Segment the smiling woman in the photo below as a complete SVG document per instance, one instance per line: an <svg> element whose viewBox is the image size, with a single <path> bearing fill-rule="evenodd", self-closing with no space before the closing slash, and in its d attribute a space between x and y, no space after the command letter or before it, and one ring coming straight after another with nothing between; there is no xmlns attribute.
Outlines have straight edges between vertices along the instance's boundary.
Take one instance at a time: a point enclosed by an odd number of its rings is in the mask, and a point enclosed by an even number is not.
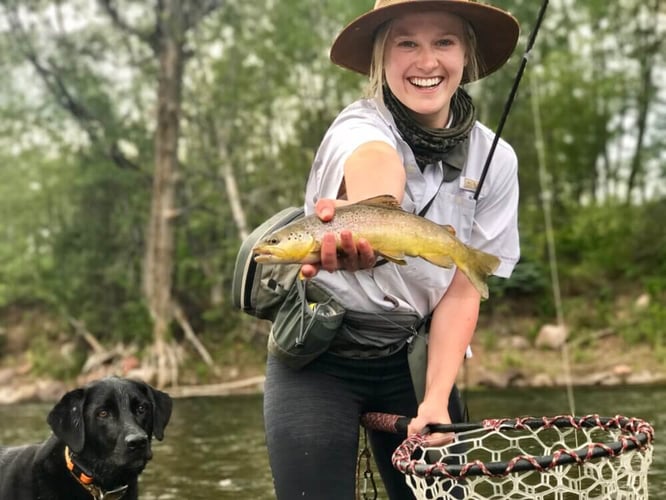
<svg viewBox="0 0 666 500"><path fill-rule="evenodd" d="M432 128L444 128L450 121L450 103L462 81L468 53L464 22L461 18L445 13L419 13L406 16L391 23L386 38L384 75L388 86L397 100L412 111L417 117L418 121Z"/></svg>
<svg viewBox="0 0 666 500"><path fill-rule="evenodd" d="M330 53L335 64L369 76L369 94L345 108L327 130L314 160L305 192L305 214L337 223L335 232L325 232L300 271L327 296L292 294L301 304L286 303L278 314L283 320L273 324L273 334L301 339L305 332L302 310L316 309L323 302L334 301L347 312L323 353L297 371L273 354L268 358L264 412L269 455L278 499L310 496L325 500L354 498L354 471L358 441L358 415L373 410L413 416L408 431L413 435L431 421L446 423L464 421L464 410L454 383L476 327L480 300L486 296L484 287L474 286L462 265L438 267L435 259L390 259L383 245L343 218L350 205L390 194L405 212L425 217L437 226L451 225L461 243L499 258L488 272L508 278L519 257L517 222L518 187L516 155L507 143L500 142L478 200L473 196L494 139L492 131L477 121L474 102L461 85L487 75L501 67L513 51L518 37L518 23L509 13L485 4L464 0L377 0L373 9L354 20L337 36ZM400 440L385 433L370 431L369 438L390 499L414 498L402 477L391 467L390 456ZM383 232L390 234L424 233L415 222L407 228L393 223ZM433 433L427 441L434 446L450 439L449 434ZM376 255L383 255L392 262L376 267ZM364 223L376 229L377 224L364 215ZM336 442L335 454L328 444Z"/></svg>

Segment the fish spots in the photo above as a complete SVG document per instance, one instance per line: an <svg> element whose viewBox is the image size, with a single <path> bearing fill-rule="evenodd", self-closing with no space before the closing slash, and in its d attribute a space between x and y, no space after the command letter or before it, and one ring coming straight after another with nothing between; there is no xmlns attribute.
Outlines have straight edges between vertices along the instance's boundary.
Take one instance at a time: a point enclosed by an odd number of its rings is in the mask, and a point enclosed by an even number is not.
<svg viewBox="0 0 666 500"><path fill-rule="evenodd" d="M287 236L287 240L292 241L300 241L309 240L310 236L309 234L302 232L290 232Z"/></svg>

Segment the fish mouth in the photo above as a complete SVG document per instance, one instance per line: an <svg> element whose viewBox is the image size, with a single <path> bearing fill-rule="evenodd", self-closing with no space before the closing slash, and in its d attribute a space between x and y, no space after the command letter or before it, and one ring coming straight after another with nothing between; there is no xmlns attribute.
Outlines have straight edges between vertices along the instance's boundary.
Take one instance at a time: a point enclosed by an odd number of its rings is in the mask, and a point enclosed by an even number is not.
<svg viewBox="0 0 666 500"><path fill-rule="evenodd" d="M275 256L269 253L255 253L255 257L254 258L255 262L262 264L271 263L275 263L282 262L282 260Z"/></svg>
<svg viewBox="0 0 666 500"><path fill-rule="evenodd" d="M254 261L261 264L312 264L320 262L320 256L318 252L310 252L298 257L289 256L284 252L276 252L274 249L266 251L254 251Z"/></svg>
<svg viewBox="0 0 666 500"><path fill-rule="evenodd" d="M279 248L268 248L261 246L257 246L252 250L253 252L255 261L259 263L264 263L279 262L284 259L283 251L282 253Z"/></svg>
<svg viewBox="0 0 666 500"><path fill-rule="evenodd" d="M318 262L319 258L319 246L313 237L309 237L309 242L304 241L302 245L290 246L285 247L269 243L262 243L256 244L252 250L255 262L260 263L275 263L279 264L300 263L307 263Z"/></svg>

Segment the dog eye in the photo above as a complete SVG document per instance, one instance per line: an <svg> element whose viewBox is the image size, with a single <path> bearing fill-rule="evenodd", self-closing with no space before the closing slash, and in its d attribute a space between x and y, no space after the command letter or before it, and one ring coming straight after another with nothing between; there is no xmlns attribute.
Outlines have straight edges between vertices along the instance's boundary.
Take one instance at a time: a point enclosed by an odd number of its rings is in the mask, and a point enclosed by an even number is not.
<svg viewBox="0 0 666 500"><path fill-rule="evenodd" d="M108 418L110 416L110 412L108 410L104 409L101 409L97 411L97 418L104 419Z"/></svg>
<svg viewBox="0 0 666 500"><path fill-rule="evenodd" d="M136 412L139 414L143 414L147 412L148 410L148 405L143 403L140 403L136 408Z"/></svg>

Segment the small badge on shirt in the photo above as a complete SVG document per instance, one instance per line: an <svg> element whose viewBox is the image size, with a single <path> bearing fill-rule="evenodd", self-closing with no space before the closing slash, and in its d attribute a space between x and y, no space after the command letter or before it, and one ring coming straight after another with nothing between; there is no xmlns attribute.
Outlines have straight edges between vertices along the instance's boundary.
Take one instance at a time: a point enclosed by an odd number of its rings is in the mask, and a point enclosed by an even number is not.
<svg viewBox="0 0 666 500"><path fill-rule="evenodd" d="M474 179L466 177L461 177L460 182L460 188L464 190L471 191L476 191L478 185L478 181Z"/></svg>

